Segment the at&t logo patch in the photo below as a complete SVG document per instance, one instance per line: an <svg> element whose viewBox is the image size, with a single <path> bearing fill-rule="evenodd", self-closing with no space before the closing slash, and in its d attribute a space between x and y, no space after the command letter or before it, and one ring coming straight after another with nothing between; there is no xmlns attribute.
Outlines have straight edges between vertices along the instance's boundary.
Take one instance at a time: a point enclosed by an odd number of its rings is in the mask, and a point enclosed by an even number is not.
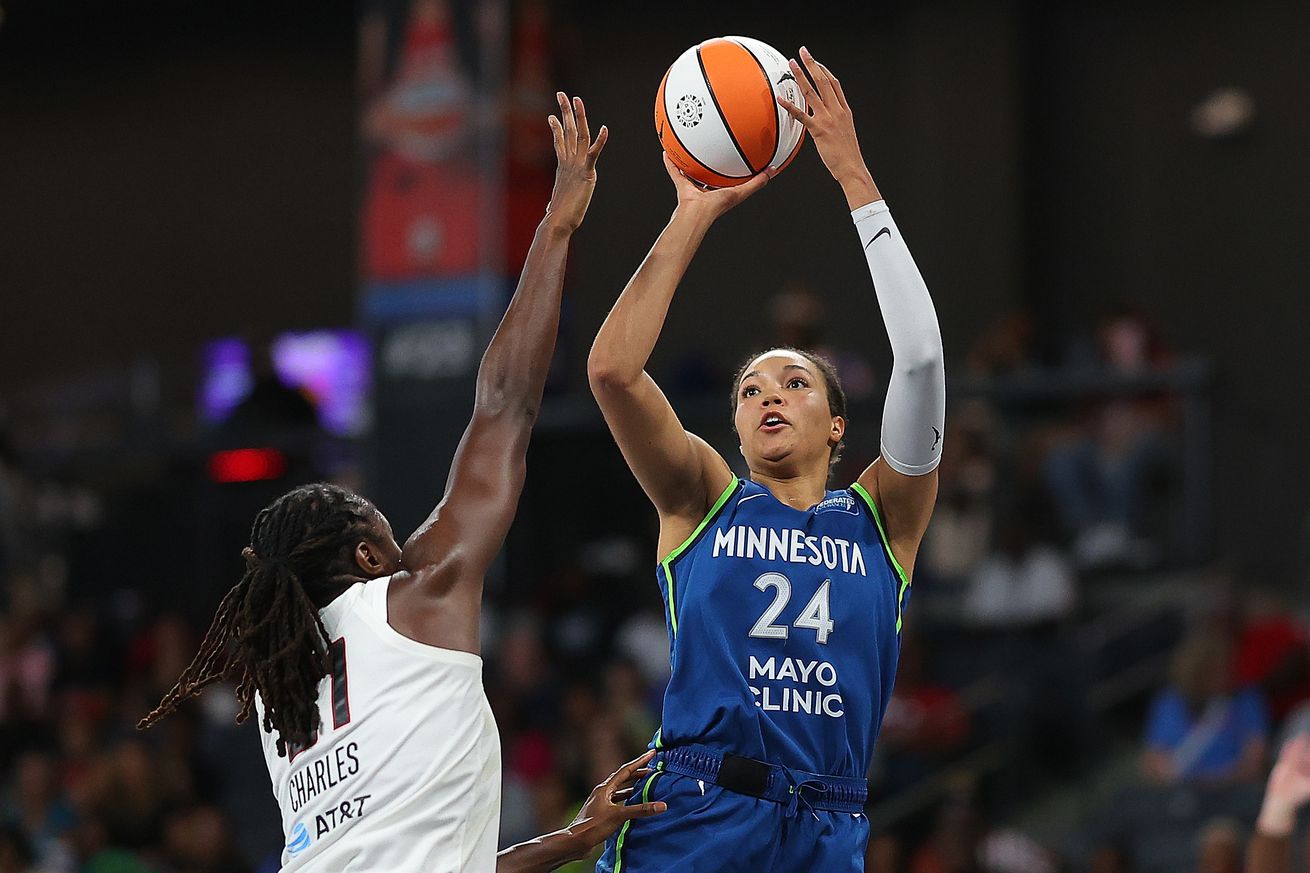
<svg viewBox="0 0 1310 873"><path fill-rule="evenodd" d="M291 831L290 838L287 843L286 850L291 856L295 856L306 850L311 844L312 840L303 822L297 822L293 827Z"/></svg>

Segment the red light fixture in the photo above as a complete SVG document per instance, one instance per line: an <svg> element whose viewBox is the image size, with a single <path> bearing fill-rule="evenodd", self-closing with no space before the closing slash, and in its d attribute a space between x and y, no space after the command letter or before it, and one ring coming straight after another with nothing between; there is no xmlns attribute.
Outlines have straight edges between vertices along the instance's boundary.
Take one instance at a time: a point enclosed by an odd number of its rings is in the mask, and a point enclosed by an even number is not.
<svg viewBox="0 0 1310 873"><path fill-rule="evenodd" d="M268 448L246 448L215 452L210 458L208 464L209 475L215 483L225 484L273 480L281 477L287 471L288 462L284 453L276 449Z"/></svg>

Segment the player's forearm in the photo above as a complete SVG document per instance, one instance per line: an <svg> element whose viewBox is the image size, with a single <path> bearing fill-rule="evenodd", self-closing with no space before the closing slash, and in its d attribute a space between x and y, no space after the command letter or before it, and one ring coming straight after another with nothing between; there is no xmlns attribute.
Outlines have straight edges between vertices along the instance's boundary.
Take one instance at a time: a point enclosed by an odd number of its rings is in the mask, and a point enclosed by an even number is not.
<svg viewBox="0 0 1310 873"><path fill-rule="evenodd" d="M864 250L893 353L893 371L889 382L882 427L882 456L889 466L906 475L924 475L937 467L940 457L945 411L945 385L943 345L936 312L927 286L883 200L862 205L852 213Z"/></svg>
<svg viewBox="0 0 1310 873"><path fill-rule="evenodd" d="M713 219L703 212L688 210L676 212L620 296L599 331L589 356L588 371L592 384L630 384L641 375L661 333L674 294Z"/></svg>
<svg viewBox="0 0 1310 873"><path fill-rule="evenodd" d="M573 231L548 215L538 227L515 293L483 357L478 374L474 410L483 413L519 410L529 419L536 417L558 333L561 300L568 250Z"/></svg>
<svg viewBox="0 0 1310 873"><path fill-rule="evenodd" d="M564 864L584 857L589 847L576 835L565 829L521 843L501 851L497 856L496 873L546 873Z"/></svg>

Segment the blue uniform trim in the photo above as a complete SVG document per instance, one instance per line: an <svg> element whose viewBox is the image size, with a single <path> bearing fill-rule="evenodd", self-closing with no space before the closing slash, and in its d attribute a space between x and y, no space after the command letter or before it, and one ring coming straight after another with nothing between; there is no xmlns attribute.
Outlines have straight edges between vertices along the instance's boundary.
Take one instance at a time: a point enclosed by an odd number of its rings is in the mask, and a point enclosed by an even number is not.
<svg viewBox="0 0 1310 873"><path fill-rule="evenodd" d="M900 583L897 599L897 613L896 630L898 634L902 631L903 607L906 593L910 586L910 579L896 558L891 548L885 529L875 502L872 497L864 487L857 482L852 484L851 490L859 496L869 511L877 527L885 553L896 573Z"/></svg>
<svg viewBox="0 0 1310 873"><path fill-rule="evenodd" d="M735 477L723 491L705 517L689 537L662 560L661 565L664 571L667 590L667 601L670 624L673 635L677 636L676 583L672 565L678 558L696 544L723 509L732 495L741 487L741 480Z"/></svg>

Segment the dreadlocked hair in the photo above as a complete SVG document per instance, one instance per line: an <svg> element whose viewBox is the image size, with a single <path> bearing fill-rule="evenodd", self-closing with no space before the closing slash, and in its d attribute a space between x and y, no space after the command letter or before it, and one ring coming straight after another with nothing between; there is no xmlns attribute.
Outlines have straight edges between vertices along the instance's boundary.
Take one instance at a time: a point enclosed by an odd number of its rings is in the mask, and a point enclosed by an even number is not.
<svg viewBox="0 0 1310 873"><path fill-rule="evenodd" d="M847 419L847 398L835 366L832 362L822 355L802 349L786 346L779 346L751 355L745 359L737 371L733 381L731 400L734 416L740 401L738 393L743 379L751 363L768 352L782 351L797 354L809 361L818 371L825 385L830 414ZM830 452L829 465L830 473L840 459L845 443L845 435Z"/></svg>
<svg viewBox="0 0 1310 873"><path fill-rule="evenodd" d="M253 711L257 691L263 708L262 728L267 732L277 731L277 754L309 745L320 725L317 703L317 683L330 672L327 633L318 612L349 577L358 574L352 557L358 543L373 534L376 511L368 501L345 489L322 483L295 488L259 512L252 528L250 546L242 550L248 568L240 581L224 596L196 656L158 706L137 724L140 730L151 727L208 686L225 678L234 680L240 708L236 723L244 723Z"/></svg>

